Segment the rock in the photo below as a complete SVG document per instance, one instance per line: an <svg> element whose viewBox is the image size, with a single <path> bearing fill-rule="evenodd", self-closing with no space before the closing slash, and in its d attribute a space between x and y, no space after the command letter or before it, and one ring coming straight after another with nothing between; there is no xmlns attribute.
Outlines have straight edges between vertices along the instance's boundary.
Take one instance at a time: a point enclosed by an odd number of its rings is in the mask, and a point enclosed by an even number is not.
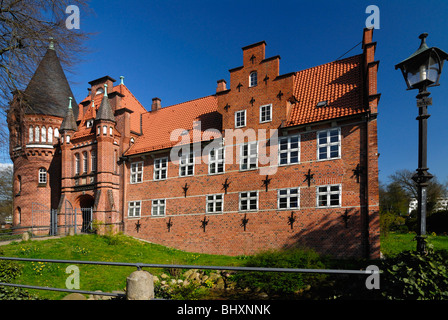
<svg viewBox="0 0 448 320"><path fill-rule="evenodd" d="M83 295L79 293L71 293L69 294L62 299L63 300L87 300L87 298Z"/></svg>
<svg viewBox="0 0 448 320"><path fill-rule="evenodd" d="M159 282L160 281L158 277L157 276L153 276L153 281L155 282Z"/></svg>
<svg viewBox="0 0 448 320"><path fill-rule="evenodd" d="M210 272L210 276L209 279L213 281L217 281L216 280L221 277L218 273L216 273L212 272L211 274Z"/></svg>
<svg viewBox="0 0 448 320"><path fill-rule="evenodd" d="M137 270L132 273L127 279L126 293L127 291L127 300L149 300L154 298L154 291L153 276L149 272L141 270Z"/></svg>
<svg viewBox="0 0 448 320"><path fill-rule="evenodd" d="M220 278L217 279L219 280L217 280L215 288L218 289L223 289L225 288L225 284L223 279L222 278L221 276Z"/></svg>
<svg viewBox="0 0 448 320"><path fill-rule="evenodd" d="M202 282L205 282L208 278L209 280L209 276L205 275L203 275L201 279Z"/></svg>
<svg viewBox="0 0 448 320"><path fill-rule="evenodd" d="M30 238L30 236L28 232L24 232L22 235L22 240L24 241L28 241Z"/></svg>
<svg viewBox="0 0 448 320"><path fill-rule="evenodd" d="M185 288L186 287L191 283L187 280L184 280L182 284Z"/></svg>
<svg viewBox="0 0 448 320"><path fill-rule="evenodd" d="M160 277L163 279L165 279L169 278L169 276L163 273Z"/></svg>
<svg viewBox="0 0 448 320"><path fill-rule="evenodd" d="M184 273L184 278L188 278L192 273L197 272L197 269L190 269Z"/></svg>

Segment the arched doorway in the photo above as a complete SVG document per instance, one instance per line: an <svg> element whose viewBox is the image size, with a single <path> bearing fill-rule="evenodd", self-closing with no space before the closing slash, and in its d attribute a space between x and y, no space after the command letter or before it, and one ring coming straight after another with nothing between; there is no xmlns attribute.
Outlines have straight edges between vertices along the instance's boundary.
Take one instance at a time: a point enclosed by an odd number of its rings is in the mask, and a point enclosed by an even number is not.
<svg viewBox="0 0 448 320"><path fill-rule="evenodd" d="M94 200L93 196L89 195L83 195L78 198L81 211L82 215L82 223L81 232L86 233L88 233L92 231L92 216L93 210Z"/></svg>

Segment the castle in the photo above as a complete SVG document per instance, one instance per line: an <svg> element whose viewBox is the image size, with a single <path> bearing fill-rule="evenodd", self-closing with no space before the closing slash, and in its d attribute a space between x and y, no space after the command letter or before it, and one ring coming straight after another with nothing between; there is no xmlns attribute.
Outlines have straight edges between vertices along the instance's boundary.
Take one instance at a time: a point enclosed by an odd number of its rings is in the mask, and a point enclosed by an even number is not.
<svg viewBox="0 0 448 320"><path fill-rule="evenodd" d="M188 251L231 255L250 254L264 250L301 246L313 248L319 252L341 257L363 257L378 258L380 254L379 229L377 124L377 108L380 96L377 92L378 61L374 59L376 44L372 39L373 29L365 28L363 32L362 53L293 73L279 74L280 56L265 57L265 41L243 47L243 65L229 70L231 83L219 79L216 91L208 96L162 108L161 98L154 98L149 112L126 87L122 76L118 84L110 75L91 81L88 95L80 102L76 102L57 56L54 46L50 46L26 89L15 92L8 115L10 135L10 155L14 165L14 229L55 225L59 233L69 217L79 231L90 231L92 223L152 242ZM81 213L87 208L91 214Z"/></svg>

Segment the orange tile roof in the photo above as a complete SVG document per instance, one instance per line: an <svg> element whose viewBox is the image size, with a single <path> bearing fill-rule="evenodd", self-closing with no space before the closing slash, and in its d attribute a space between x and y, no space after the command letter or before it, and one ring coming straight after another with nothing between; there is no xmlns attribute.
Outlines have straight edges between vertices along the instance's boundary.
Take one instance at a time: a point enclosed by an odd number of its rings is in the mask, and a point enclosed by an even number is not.
<svg viewBox="0 0 448 320"><path fill-rule="evenodd" d="M289 116L287 120L286 126L292 126L337 118L360 113L368 111L366 107L363 103L362 74L362 55L355 56L321 65L297 72L295 76L294 89L294 95L298 102L292 108ZM322 107L315 106L322 101L327 101L329 105Z"/></svg>
<svg viewBox="0 0 448 320"><path fill-rule="evenodd" d="M143 132L142 136L138 137L135 142L124 155L130 155L173 147L181 141L181 139L172 142L170 138L173 131L179 133L183 130L187 130L191 141L193 141L194 136L200 136L202 141L210 140L211 138L202 134L208 129L214 129L221 130L222 121L221 116L217 111L217 99L215 95L209 96L178 104L142 114ZM201 121L201 127L192 127L195 121Z"/></svg>

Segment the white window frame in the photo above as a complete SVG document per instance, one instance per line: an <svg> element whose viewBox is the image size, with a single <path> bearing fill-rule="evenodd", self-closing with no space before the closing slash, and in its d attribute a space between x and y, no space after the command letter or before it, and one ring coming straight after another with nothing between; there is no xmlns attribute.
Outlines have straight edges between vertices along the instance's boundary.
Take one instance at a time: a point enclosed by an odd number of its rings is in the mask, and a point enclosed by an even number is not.
<svg viewBox="0 0 448 320"><path fill-rule="evenodd" d="M179 158L179 177L183 177L192 176L194 175L195 167L195 156L194 152L190 151L189 152L183 153ZM191 166L191 174L189 173L188 172L190 168ZM184 169L184 173L182 174L183 169Z"/></svg>
<svg viewBox="0 0 448 320"><path fill-rule="evenodd" d="M82 154L82 165L83 173L87 173L88 171L88 156L87 151L83 151Z"/></svg>
<svg viewBox="0 0 448 320"><path fill-rule="evenodd" d="M331 185L327 185L317 186L316 189L316 207L319 208L324 208L341 207L342 199L342 185L340 184L333 184ZM337 205L333 205L331 204L332 196L336 196L334 195L338 195L338 203ZM325 201L326 201L326 205L320 205L320 198L321 196L326 198ZM338 187L337 191L333 190L332 189L331 191L332 187ZM324 188L326 189L324 190L320 190Z"/></svg>
<svg viewBox="0 0 448 320"><path fill-rule="evenodd" d="M261 105L259 109L260 123L264 123L271 122L272 120L272 104L269 104L265 105ZM267 118L263 119L263 114L266 118L266 114L269 114L269 118ZM267 111L269 112L266 112Z"/></svg>
<svg viewBox="0 0 448 320"><path fill-rule="evenodd" d="M223 145L223 141L221 141L219 147L210 149L209 154L208 160L209 162L208 171L210 175L224 173L225 171L225 146Z"/></svg>
<svg viewBox="0 0 448 320"><path fill-rule="evenodd" d="M341 159L341 128L332 128L330 129L322 130L317 132L317 160L326 160ZM330 133L336 131L337 129L337 141L331 141L331 137ZM331 148L337 147L338 152L338 156L331 156ZM320 149L325 149L325 157L323 155L321 158L321 154L324 154ZM321 137L322 133L326 133L326 137Z"/></svg>
<svg viewBox="0 0 448 320"><path fill-rule="evenodd" d="M247 113L245 108L244 110L240 110L235 112L235 128L241 128L246 126L247 118L246 119Z"/></svg>
<svg viewBox="0 0 448 320"><path fill-rule="evenodd" d="M250 73L249 78L249 87L253 87L257 86L258 82L258 75L256 71L254 71Z"/></svg>
<svg viewBox="0 0 448 320"><path fill-rule="evenodd" d="M79 175L80 173L81 164L80 163L80 155L81 154L77 153L73 156L75 156L75 175Z"/></svg>
<svg viewBox="0 0 448 320"><path fill-rule="evenodd" d="M38 126L35 127L34 141L36 142L40 142L40 127Z"/></svg>
<svg viewBox="0 0 448 320"><path fill-rule="evenodd" d="M223 213L224 209L224 194L220 193L222 194L210 194L206 195L206 213ZM219 210L217 210L217 204L220 204L221 209ZM211 210L209 210L209 205L213 206Z"/></svg>
<svg viewBox="0 0 448 320"><path fill-rule="evenodd" d="M34 141L34 130L33 126L30 126L29 129L29 143L35 142Z"/></svg>
<svg viewBox="0 0 448 320"><path fill-rule="evenodd" d="M253 170L258 168L258 141L253 141L251 142L245 143L241 145L240 150L240 170L242 171ZM255 151L254 155L251 147L252 145L256 145ZM247 147L247 155L244 155L244 148ZM254 163L256 165L252 166L250 166ZM244 166L245 165L248 167L244 168Z"/></svg>
<svg viewBox="0 0 448 320"><path fill-rule="evenodd" d="M48 141L49 143L53 143L53 129L54 128L50 127L48 129Z"/></svg>
<svg viewBox="0 0 448 320"><path fill-rule="evenodd" d="M153 199L151 202L151 215L155 217L158 217L165 216L166 212L166 199ZM161 212L162 210L162 214Z"/></svg>
<svg viewBox="0 0 448 320"><path fill-rule="evenodd" d="M97 169L96 151L94 150L92 150L91 153L91 172L95 172Z"/></svg>
<svg viewBox="0 0 448 320"><path fill-rule="evenodd" d="M293 188L288 188L278 189L277 194L277 204L278 204L277 208L280 210L290 210L299 209L300 207L300 188L296 187L291 187ZM292 205L291 207L291 199L293 198L296 197L297 199L297 206L293 207ZM286 207L281 207L281 201L282 199L286 199ZM294 193L293 194L292 190L296 190L298 192Z"/></svg>
<svg viewBox="0 0 448 320"><path fill-rule="evenodd" d="M278 139L279 143L278 148L278 165L280 166L300 163L300 141L301 143L300 135L292 135L290 136L279 137ZM293 138L297 138L297 148L292 148L291 145L291 141ZM297 162L293 162L291 161L292 157L291 154L295 152L297 152ZM282 155L286 155L286 163L282 163ZM286 139L286 149L282 149L282 142L285 141Z"/></svg>
<svg viewBox="0 0 448 320"><path fill-rule="evenodd" d="M130 172L130 182L131 184L142 183L143 181L143 161L138 161L140 162L135 162L131 163Z"/></svg>
<svg viewBox="0 0 448 320"><path fill-rule="evenodd" d="M45 126L42 126L41 131L41 142L46 143L47 139L47 135L46 128Z"/></svg>
<svg viewBox="0 0 448 320"><path fill-rule="evenodd" d="M141 203L143 203L139 200L137 201L129 201L128 204L128 217L130 218L141 217Z"/></svg>
<svg viewBox="0 0 448 320"><path fill-rule="evenodd" d="M46 184L47 182L47 170L44 168L40 168L38 172L38 183L41 184Z"/></svg>
<svg viewBox="0 0 448 320"><path fill-rule="evenodd" d="M250 211L256 211L258 210L259 196L259 192L257 191L246 191L244 192L240 192L239 195L239 211L243 212ZM255 208L251 208L250 200L255 200L256 202L256 206ZM247 208L243 210L243 201L247 201L247 205L246 203ZM255 195L251 194L255 192Z"/></svg>
<svg viewBox="0 0 448 320"><path fill-rule="evenodd" d="M166 180L168 176L168 157L160 157L162 158L158 158L154 159L154 172L153 179L156 181L162 180ZM161 177L164 172L165 178ZM164 166L163 164L164 162Z"/></svg>

